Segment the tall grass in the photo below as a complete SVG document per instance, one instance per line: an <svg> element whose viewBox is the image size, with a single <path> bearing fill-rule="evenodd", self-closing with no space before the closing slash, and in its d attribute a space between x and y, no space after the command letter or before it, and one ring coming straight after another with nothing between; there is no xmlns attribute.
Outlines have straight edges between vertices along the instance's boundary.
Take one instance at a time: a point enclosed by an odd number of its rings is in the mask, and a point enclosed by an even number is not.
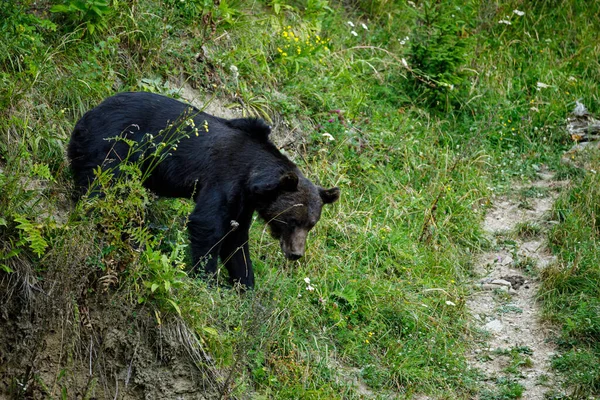
<svg viewBox="0 0 600 400"><path fill-rule="evenodd" d="M177 319L195 336L196 366L212 369L216 392L282 398L359 398L367 387L367 396L407 397L421 392L442 398L472 398L479 390L476 372L468 370L464 356L472 334L466 327L465 295L473 254L486 244L479 226L492 193L504 190L514 180L528 180L545 164L557 169L559 153L570 143L561 126L574 101L581 98L593 113L598 111L597 5L573 1L528 3L475 1L428 4L381 1L345 3L326 2L221 2L218 6L199 1L161 1L111 2L109 11L88 21L83 14L50 13L48 2L2 2L0 81L0 275L13 281L32 275L43 285L60 272L80 276L65 288L66 301L55 303L69 311L106 293L130 315L144 315L157 332ZM210 288L185 276L185 221L191 205L183 200L146 202L147 195L134 178L117 186L131 207L106 202L96 205L99 213L86 213L70 204L71 184L64 149L74 122L88 109L115 91L148 90L175 95L185 82L203 94L225 97L248 113L270 118L277 123L276 139L287 136L286 152L313 181L342 187L342 199L325 213L310 237L306 258L297 263L286 262L258 220L252 225L251 244L257 277L257 290L243 295L224 288ZM581 302L570 294L581 280L592 300L594 279L593 270L593 247L587 238L590 257L571 258L569 244L587 225L594 198L563 200L561 208L579 210L555 231L553 241L566 266L575 261L578 268L549 272L543 298L557 321L565 324L565 337L581 342L590 335L584 326L594 307L593 300ZM69 239L77 232L86 238L86 248L78 254ZM596 357L595 342L588 340L582 356L592 364ZM583 377L577 382L583 390L598 390L597 379ZM581 188L593 189L595 175L584 178ZM581 318L561 314L565 303ZM126 227L135 237L122 236L123 223L137 223ZM565 368L571 353L555 365ZM66 393L76 390L62 380ZM74 255L65 265L65 253Z"/></svg>

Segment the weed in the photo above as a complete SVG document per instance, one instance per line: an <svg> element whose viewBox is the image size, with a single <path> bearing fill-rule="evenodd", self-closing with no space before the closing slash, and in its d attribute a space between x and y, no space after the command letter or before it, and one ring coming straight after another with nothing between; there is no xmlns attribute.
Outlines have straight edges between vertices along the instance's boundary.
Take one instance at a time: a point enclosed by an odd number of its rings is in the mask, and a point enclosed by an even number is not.
<svg viewBox="0 0 600 400"><path fill-rule="evenodd" d="M512 304L506 304L499 306L495 311L501 314L511 313L511 312L520 314L524 311L519 307Z"/></svg>
<svg viewBox="0 0 600 400"><path fill-rule="evenodd" d="M54 13L64 14L67 20L74 25L85 24L88 33L93 35L96 30L103 30L107 28L107 19L108 15L111 11L108 0L64 0L63 4L58 4L51 7L50 11Z"/></svg>
<svg viewBox="0 0 600 400"><path fill-rule="evenodd" d="M526 221L527 222L523 222L517 223L514 229L514 233L521 239L530 239L534 238L539 235L542 231L542 227L538 223Z"/></svg>
<svg viewBox="0 0 600 400"><path fill-rule="evenodd" d="M522 397L525 388L520 384L509 379L503 378L499 378L497 383L500 388L494 392L486 391L482 393L480 398L483 400L505 400L518 399Z"/></svg>

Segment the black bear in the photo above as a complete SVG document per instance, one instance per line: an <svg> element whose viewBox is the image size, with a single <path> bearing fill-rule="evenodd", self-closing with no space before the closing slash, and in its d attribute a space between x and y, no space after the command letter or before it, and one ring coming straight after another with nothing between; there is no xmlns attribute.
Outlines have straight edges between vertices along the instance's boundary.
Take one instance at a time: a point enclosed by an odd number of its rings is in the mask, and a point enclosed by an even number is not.
<svg viewBox="0 0 600 400"><path fill-rule="evenodd" d="M274 238L279 240L282 251L288 259L295 260L303 256L308 232L319 221L323 204L334 203L339 197L339 187L325 189L315 185L304 176L293 162L283 155L269 139L271 128L260 119L248 118L228 120L206 114L189 105L165 96L144 92L128 92L112 96L85 114L76 124L67 150L76 185L80 193L97 194L94 171L99 166L115 175L119 174L119 163L125 159L140 163L146 187L159 196L191 198L197 203L188 223L194 273L201 263L210 277L217 272L217 261L220 257L228 271L231 281L252 289L254 285L254 275L248 249L248 233L254 211L267 223ZM162 161L156 163L158 153ZM132 143L138 148L132 152Z"/></svg>

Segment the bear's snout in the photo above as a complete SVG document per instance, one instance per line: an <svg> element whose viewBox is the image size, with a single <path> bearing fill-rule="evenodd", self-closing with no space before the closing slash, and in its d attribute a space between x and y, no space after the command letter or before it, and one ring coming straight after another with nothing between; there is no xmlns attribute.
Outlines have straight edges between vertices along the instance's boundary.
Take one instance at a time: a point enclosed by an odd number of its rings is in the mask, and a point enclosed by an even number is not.
<svg viewBox="0 0 600 400"><path fill-rule="evenodd" d="M286 258L293 261L300 259L304 255L305 251L306 240L308 231L302 230L295 230L289 237L285 237L281 238L280 242L281 248Z"/></svg>
<svg viewBox="0 0 600 400"><path fill-rule="evenodd" d="M289 253L291 254L285 254L288 259L292 261L295 261L299 259L304 255L302 254L293 254Z"/></svg>

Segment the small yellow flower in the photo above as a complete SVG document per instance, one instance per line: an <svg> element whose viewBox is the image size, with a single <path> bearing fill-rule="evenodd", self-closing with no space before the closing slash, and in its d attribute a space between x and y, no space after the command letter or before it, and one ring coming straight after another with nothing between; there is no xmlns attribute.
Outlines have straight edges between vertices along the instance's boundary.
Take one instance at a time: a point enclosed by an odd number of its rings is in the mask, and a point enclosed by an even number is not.
<svg viewBox="0 0 600 400"><path fill-rule="evenodd" d="M367 339L366 338L365 343L369 344L369 340Z"/></svg>
<svg viewBox="0 0 600 400"><path fill-rule="evenodd" d="M283 57L287 57L289 55L285 52L283 52L282 55Z"/></svg>
<svg viewBox="0 0 600 400"><path fill-rule="evenodd" d="M284 51L282 49L278 47L277 50L280 54L281 53Z"/></svg>

